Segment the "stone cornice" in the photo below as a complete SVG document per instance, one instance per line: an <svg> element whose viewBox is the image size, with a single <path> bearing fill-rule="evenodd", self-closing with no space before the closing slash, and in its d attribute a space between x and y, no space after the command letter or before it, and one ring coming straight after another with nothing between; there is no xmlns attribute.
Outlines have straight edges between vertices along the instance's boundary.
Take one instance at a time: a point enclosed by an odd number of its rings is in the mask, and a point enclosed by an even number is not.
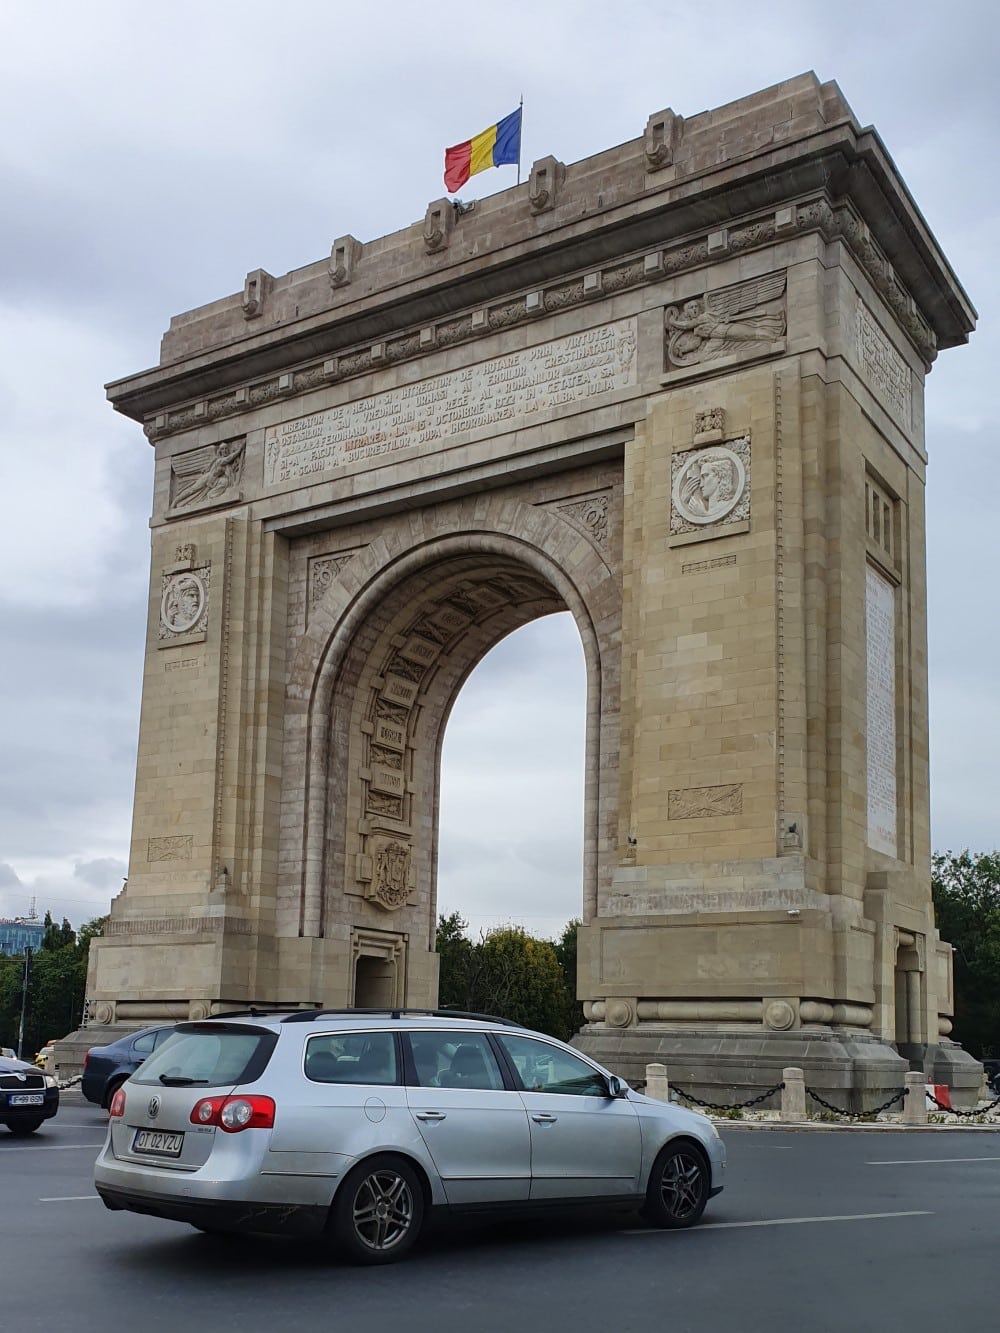
<svg viewBox="0 0 1000 1333"><path fill-rule="evenodd" d="M928 368L936 355L935 336L869 230L850 204L834 205L823 195L793 206L714 232L705 232L674 246L635 255L532 291L519 293L495 304L468 310L425 326L403 330L396 337L346 348L340 355L312 361L262 379L249 379L225 392L183 404L146 421L144 430L152 441L333 383L347 380L460 343L591 302L598 298L704 267L714 259L764 248L779 240L818 231L826 241L843 241L887 304Z"/></svg>
<svg viewBox="0 0 1000 1333"><path fill-rule="evenodd" d="M816 222L825 237L840 232L895 311L908 304L904 327L928 365L935 348L964 342L976 322L973 310L874 130L860 130L839 93L802 118L794 138L784 123L742 139L727 129L724 142L713 111L686 123L682 151L665 169L651 168L640 139L569 167L555 207L535 217L525 185L487 199L449 219L449 244L430 255L421 224L364 246L352 241L352 266L361 276L334 283L326 264L312 265L276 280L257 273L255 305L241 293L177 318L166 338L162 365L107 386L116 410L141 421L253 389L258 401L298 390L291 382L312 372L316 384L324 381L323 362L337 364L336 379L376 366L363 366L364 348L384 347L386 361L399 360L542 313L576 303L571 288L591 274L600 273L602 285L579 293L584 302L611 284L634 285L620 270L659 251L668 273L708 263L715 255L695 254L689 263L677 260L720 228L740 237L821 196L834 218ZM541 290L547 303L518 314L518 303ZM734 104L725 123L741 127L742 104ZM810 91L801 80L792 82L800 99ZM472 325L476 313L486 311L486 323ZM762 122L746 109L747 125ZM747 240L745 249L768 242Z"/></svg>

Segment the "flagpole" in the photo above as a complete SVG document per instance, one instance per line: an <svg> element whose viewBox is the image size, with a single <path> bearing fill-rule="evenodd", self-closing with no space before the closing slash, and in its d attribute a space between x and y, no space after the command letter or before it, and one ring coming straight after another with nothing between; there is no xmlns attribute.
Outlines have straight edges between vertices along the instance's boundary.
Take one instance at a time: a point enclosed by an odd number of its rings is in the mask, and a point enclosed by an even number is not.
<svg viewBox="0 0 1000 1333"><path fill-rule="evenodd" d="M518 140L519 150L517 168L517 184L521 184L521 147L523 132L523 92L520 97L519 106L519 111L521 111L520 126Z"/></svg>

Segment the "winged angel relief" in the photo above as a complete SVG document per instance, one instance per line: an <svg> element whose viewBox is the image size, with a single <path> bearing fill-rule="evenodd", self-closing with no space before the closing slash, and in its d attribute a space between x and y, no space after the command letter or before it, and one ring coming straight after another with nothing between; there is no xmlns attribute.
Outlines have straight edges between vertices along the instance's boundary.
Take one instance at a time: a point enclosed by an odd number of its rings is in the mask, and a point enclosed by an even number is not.
<svg viewBox="0 0 1000 1333"><path fill-rule="evenodd" d="M783 271L688 300L681 305L668 307L665 312L668 366L685 367L738 354L742 351L763 351L762 345L784 337L786 325L784 293L787 275Z"/></svg>

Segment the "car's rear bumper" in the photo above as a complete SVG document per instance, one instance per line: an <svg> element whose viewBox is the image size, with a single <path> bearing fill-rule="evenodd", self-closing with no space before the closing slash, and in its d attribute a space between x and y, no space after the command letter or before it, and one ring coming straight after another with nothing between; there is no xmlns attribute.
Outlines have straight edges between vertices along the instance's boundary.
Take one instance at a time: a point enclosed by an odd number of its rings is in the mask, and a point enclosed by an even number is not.
<svg viewBox="0 0 1000 1333"><path fill-rule="evenodd" d="M189 1224L201 1229L304 1237L320 1235L325 1226L330 1211L327 1207L297 1204L271 1204L249 1201L224 1201L184 1200L97 1184L97 1192L109 1210L124 1210Z"/></svg>

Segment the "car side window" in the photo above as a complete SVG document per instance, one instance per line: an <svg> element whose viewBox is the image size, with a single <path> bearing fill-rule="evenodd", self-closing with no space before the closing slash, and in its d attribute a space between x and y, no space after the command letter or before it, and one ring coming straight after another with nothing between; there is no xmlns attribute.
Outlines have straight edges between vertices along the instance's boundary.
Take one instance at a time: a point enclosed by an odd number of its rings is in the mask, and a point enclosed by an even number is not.
<svg viewBox="0 0 1000 1333"><path fill-rule="evenodd" d="M132 1048L134 1052L144 1056L152 1052L156 1043L156 1033L148 1033L136 1039L133 1043Z"/></svg>
<svg viewBox="0 0 1000 1333"><path fill-rule="evenodd" d="M583 1060L544 1041L503 1033L497 1035L513 1064L525 1091L596 1097L608 1097L608 1085L605 1077Z"/></svg>
<svg viewBox="0 0 1000 1333"><path fill-rule="evenodd" d="M304 1067L306 1077L313 1082L341 1084L361 1084L394 1085L399 1082L395 1040L392 1032L361 1032L344 1034L330 1034L313 1037L307 1042Z"/></svg>
<svg viewBox="0 0 1000 1333"><path fill-rule="evenodd" d="M409 1032L408 1039L418 1083L421 1087L453 1088L471 1090L504 1090L503 1078L496 1058L485 1034L480 1032Z"/></svg>
<svg viewBox="0 0 1000 1333"><path fill-rule="evenodd" d="M170 1035L173 1030L172 1028L163 1028L153 1034L154 1040L154 1047L157 1047Z"/></svg>

